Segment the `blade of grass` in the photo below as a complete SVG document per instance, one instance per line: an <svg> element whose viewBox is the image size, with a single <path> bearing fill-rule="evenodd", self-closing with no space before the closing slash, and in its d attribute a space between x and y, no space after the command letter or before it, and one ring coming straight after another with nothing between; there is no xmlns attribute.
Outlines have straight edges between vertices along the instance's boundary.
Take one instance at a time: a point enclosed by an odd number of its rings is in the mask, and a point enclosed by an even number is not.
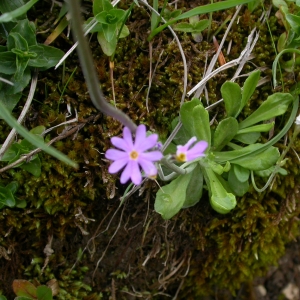
<svg viewBox="0 0 300 300"><path fill-rule="evenodd" d="M39 1L40 0L31 0L24 5L10 12L3 13L0 17L0 23L5 22L9 22L18 17L21 16L27 12L35 3Z"/></svg>

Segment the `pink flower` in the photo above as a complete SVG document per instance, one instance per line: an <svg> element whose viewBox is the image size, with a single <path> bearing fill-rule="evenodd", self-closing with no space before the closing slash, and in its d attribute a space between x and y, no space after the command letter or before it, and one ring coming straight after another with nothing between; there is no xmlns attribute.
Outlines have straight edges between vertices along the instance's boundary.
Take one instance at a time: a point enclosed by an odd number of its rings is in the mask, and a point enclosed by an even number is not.
<svg viewBox="0 0 300 300"><path fill-rule="evenodd" d="M153 162L159 161L163 156L160 151L155 151L145 152L151 149L157 144L158 136L157 134L152 134L146 137L146 129L145 125L139 125L135 135L135 141L133 142L132 134L128 128L124 126L123 133L123 138L115 137L111 138L111 141L114 146L120 149L111 149L107 150L105 156L106 158L115 161L110 166L108 172L114 174L124 168L120 180L122 184L126 183L130 178L135 185L139 185L142 181L142 176L140 168L144 171L147 177L155 177L157 173L157 170Z"/></svg>
<svg viewBox="0 0 300 300"><path fill-rule="evenodd" d="M184 162L191 161L199 157L202 157L206 155L204 153L208 146L208 143L205 141L201 141L197 142L193 147L192 145L197 141L197 137L192 137L184 146L180 145L177 146L176 159L180 162Z"/></svg>

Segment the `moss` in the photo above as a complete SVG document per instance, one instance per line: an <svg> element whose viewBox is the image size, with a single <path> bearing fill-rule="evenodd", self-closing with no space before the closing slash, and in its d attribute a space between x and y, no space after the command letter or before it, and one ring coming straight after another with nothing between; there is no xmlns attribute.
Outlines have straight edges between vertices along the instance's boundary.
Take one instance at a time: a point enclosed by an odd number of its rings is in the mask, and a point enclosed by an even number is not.
<svg viewBox="0 0 300 300"><path fill-rule="evenodd" d="M287 177L277 176L270 191L258 194L251 190L243 197L238 200L238 205L232 213L223 216L216 213L210 208L207 194L195 207L182 211L170 221L164 222L157 213L152 212L154 196L158 188L155 182L147 182L141 196L135 195L119 208L119 198L126 188L118 184L118 177L107 173L108 163L102 154L110 147L109 137L121 134L121 124L109 117L105 117L92 106L75 53L67 63L63 84L61 71L42 73L35 96L38 100L32 107L32 118L27 119L25 125L30 128L40 125L48 127L58 125L66 120L67 104L71 106L73 116L76 108L78 115L78 122L85 125L72 135L54 143L55 147L79 163L79 169L75 171L45 154L39 154L42 161L42 173L40 177L35 177L17 168L1 175L4 181L15 180L19 182L18 197L26 200L28 206L24 209L2 209L0 213L0 245L9 252L10 261L2 259L0 265L3 275L0 287L8 295L11 291L10 287L13 279L22 278L45 283L52 279L56 280L60 288L58 299L101 299L115 296L119 299L128 299L129 295L162 299L175 295L180 285L179 299L197 299L203 295L220 294L219 290L227 289L233 295L243 283L248 283L256 276L263 275L270 265L274 265L284 252L285 244L297 235L299 208L297 195L299 174L297 157L291 152L285 167L290 171ZM148 128L165 136L169 133L171 120L178 115L183 87L183 66L179 49L166 29L152 41L152 65L157 66L150 91L147 110L146 99L150 66L149 44L146 40L149 26L149 18L143 7L134 9L130 21L130 38L120 40L115 56L114 85L117 106L125 112L137 123L145 123ZM259 26L260 34L252 63L246 64L244 72L251 72L256 66L267 66L261 74L270 76L270 69L275 53L269 40L269 33L266 25L259 24L258 17L261 11L251 14L245 9L238 25L234 25L227 38L227 43L232 39L232 51L226 57L227 61L237 58L247 42L247 37L254 25ZM209 60L213 54L213 46L210 42L194 43L189 34L179 34L187 59L189 71L188 86L192 87L202 79L207 55ZM108 101L112 101L112 84L110 79L108 59L103 56L96 39L92 38L91 43L94 59L101 85ZM208 102L212 103L220 98L220 85L234 75L234 70L227 70L207 83ZM273 92L269 84L258 89L243 112L242 117L246 117ZM53 239L51 246L54 251L41 274L46 258L44 250L52 235ZM47 141L64 132L66 126L60 126L48 134ZM70 41L62 36L56 43L67 50ZM293 84L290 74L283 73L287 91ZM270 26L276 37L278 31L275 18L270 16ZM214 18L222 22L227 16L226 12L214 14ZM1 140L7 133L9 128L1 121ZM62 95L62 87L77 66L78 67ZM223 115L223 107L219 106L216 119L220 121ZM88 247L72 270L71 269L82 249ZM212 31L218 28L219 23L214 21ZM300 150L298 139L295 143L295 151ZM219 41L224 32L220 32L217 37ZM188 8L191 3L181 3ZM264 184L263 179L257 183Z"/></svg>

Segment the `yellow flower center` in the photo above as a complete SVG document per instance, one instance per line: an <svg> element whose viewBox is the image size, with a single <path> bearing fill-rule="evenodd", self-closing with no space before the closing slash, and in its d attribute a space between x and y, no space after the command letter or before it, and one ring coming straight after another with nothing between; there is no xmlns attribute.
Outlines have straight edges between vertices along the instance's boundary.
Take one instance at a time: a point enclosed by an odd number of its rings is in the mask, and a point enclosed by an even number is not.
<svg viewBox="0 0 300 300"><path fill-rule="evenodd" d="M154 175L148 175L147 178L154 180L158 177L157 176L156 174Z"/></svg>
<svg viewBox="0 0 300 300"><path fill-rule="evenodd" d="M137 153L139 152L137 152L133 150L134 151L131 151L129 155L131 160L137 160L139 154Z"/></svg>
<svg viewBox="0 0 300 300"><path fill-rule="evenodd" d="M187 160L186 154L182 153L180 153L180 154L176 156L176 160L179 162L186 162Z"/></svg>

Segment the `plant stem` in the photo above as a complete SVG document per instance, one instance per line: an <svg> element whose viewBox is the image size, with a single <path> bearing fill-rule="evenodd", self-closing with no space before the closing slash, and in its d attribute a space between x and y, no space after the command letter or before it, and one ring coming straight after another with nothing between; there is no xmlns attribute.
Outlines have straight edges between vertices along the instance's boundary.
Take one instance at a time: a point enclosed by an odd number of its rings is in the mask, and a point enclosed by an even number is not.
<svg viewBox="0 0 300 300"><path fill-rule="evenodd" d="M83 34L82 25L82 18L80 12L80 8L79 1L66 0L71 16L71 22L73 33L74 38L78 41L78 45L77 49L83 73L85 78L92 102L97 109L107 115L111 116L122 123L122 124L130 129L134 133L137 127L134 123L128 116L118 109L109 104L108 104L102 91L99 82L97 78L97 74L93 63L91 51L89 47L86 39Z"/></svg>

